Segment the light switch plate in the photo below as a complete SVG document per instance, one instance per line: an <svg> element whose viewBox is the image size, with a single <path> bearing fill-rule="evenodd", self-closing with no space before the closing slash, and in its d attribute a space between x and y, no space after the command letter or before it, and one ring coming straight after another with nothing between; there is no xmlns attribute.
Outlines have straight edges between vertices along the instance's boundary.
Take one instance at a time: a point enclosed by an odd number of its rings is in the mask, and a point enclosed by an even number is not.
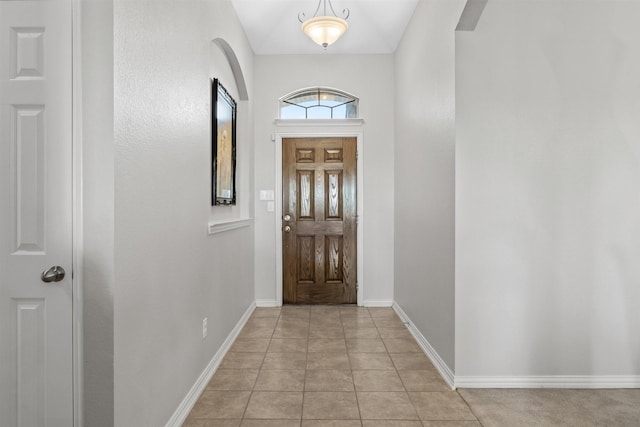
<svg viewBox="0 0 640 427"><path fill-rule="evenodd" d="M271 201L275 200L274 191L275 190L260 190L260 194L259 196L261 201Z"/></svg>

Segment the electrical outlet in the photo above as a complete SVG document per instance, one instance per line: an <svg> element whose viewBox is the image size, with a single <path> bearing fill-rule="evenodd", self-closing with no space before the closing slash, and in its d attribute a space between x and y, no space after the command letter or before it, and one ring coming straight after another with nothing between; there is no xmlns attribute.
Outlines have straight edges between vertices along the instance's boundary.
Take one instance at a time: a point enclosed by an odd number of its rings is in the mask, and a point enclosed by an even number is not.
<svg viewBox="0 0 640 427"><path fill-rule="evenodd" d="M202 321L202 339L204 339L207 337L208 329L208 318L205 317Z"/></svg>

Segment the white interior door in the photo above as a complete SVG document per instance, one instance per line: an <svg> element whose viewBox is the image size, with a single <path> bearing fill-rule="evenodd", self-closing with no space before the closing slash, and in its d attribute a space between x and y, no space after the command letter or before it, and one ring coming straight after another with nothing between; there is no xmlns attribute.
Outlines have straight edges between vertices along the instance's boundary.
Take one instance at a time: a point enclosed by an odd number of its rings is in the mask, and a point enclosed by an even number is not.
<svg viewBox="0 0 640 427"><path fill-rule="evenodd" d="M0 0L0 425L10 427L71 426L73 422L72 312L72 10L71 0L12 1ZM59 272L50 271L51 282L45 283L41 278L41 272L58 265L67 271L64 279Z"/></svg>

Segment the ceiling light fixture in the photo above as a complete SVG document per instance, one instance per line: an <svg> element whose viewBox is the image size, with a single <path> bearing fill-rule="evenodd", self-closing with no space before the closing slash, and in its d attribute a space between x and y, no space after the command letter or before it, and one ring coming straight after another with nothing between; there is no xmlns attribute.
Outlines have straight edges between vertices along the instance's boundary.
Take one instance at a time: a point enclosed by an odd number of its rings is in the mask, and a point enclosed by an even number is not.
<svg viewBox="0 0 640 427"><path fill-rule="evenodd" d="M311 18L305 20L306 15L303 11L299 13L298 18L302 25L302 31L316 43L326 49L330 45L336 41L347 31L348 27L347 21L350 11L346 8L342 10L343 18L338 17L334 10L330 0L328 0L328 7L333 16L327 15L327 0L319 0L318 5L314 14ZM317 15L323 5L323 16Z"/></svg>

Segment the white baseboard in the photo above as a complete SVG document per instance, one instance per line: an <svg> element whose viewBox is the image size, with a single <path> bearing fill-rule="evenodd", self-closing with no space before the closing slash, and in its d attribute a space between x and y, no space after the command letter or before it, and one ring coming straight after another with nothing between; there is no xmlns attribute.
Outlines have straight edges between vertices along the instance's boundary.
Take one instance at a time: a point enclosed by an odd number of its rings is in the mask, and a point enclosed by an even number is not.
<svg viewBox="0 0 640 427"><path fill-rule="evenodd" d="M180 427L185 421L188 415L214 374L243 327L255 309L257 304L252 303L248 308L221 346L207 366L196 381L172 416L164 427Z"/></svg>
<svg viewBox="0 0 640 427"><path fill-rule="evenodd" d="M267 308L278 307L276 300L256 300L255 305L256 303L256 307Z"/></svg>
<svg viewBox="0 0 640 427"><path fill-rule="evenodd" d="M217 234L236 229L250 226L252 222L252 218L245 218L241 219L237 219L231 220L221 221L217 223L208 223L209 235Z"/></svg>
<svg viewBox="0 0 640 427"><path fill-rule="evenodd" d="M391 300L365 300L364 303L364 307L392 307L393 305L393 301Z"/></svg>
<svg viewBox="0 0 640 427"><path fill-rule="evenodd" d="M396 302L393 302L393 307L400 318L407 326L409 330L416 340L418 344L431 361L447 384L453 389L455 389L456 385L454 374L451 370L428 341L415 326L408 316Z"/></svg>
<svg viewBox="0 0 640 427"><path fill-rule="evenodd" d="M611 389L640 388L640 375L582 375L520 376L456 376L445 363L423 335L414 325L406 314L395 301L392 306L400 318L407 326L419 345L432 362L443 378L452 389L459 388L551 388L560 389L564 388L579 389Z"/></svg>
<svg viewBox="0 0 640 427"><path fill-rule="evenodd" d="M585 389L640 388L640 375L620 376L515 376L511 377L503 376L455 376L455 387L460 388L566 388Z"/></svg>

